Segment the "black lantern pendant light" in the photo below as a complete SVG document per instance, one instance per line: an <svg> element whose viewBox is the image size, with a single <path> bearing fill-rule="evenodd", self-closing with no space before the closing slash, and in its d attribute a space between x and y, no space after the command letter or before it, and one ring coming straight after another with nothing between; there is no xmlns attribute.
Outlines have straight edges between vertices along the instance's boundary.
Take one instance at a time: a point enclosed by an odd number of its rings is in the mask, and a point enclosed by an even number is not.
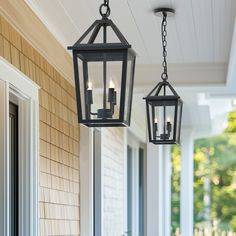
<svg viewBox="0 0 236 236"><path fill-rule="evenodd" d="M96 20L90 27L74 45L67 48L73 51L74 74L75 79L78 116L79 122L87 126L94 127L125 126L130 126L130 121L132 100L136 53L132 49L130 45L114 23L109 18L110 12L109 1L105 0L100 7L101 20Z"/></svg>
<svg viewBox="0 0 236 236"><path fill-rule="evenodd" d="M144 98L146 101L147 116L149 137L149 141L155 144L174 144L179 143L181 126L182 110L183 103L180 97L168 81L167 64L166 57L167 59L167 53L166 49L167 43L167 32L166 28L167 24L167 15L174 14L174 10L167 8L159 8L154 10L155 14L163 17L161 28L162 35L163 57L164 59L163 64L164 72L161 74L162 82L159 82L153 90Z"/></svg>

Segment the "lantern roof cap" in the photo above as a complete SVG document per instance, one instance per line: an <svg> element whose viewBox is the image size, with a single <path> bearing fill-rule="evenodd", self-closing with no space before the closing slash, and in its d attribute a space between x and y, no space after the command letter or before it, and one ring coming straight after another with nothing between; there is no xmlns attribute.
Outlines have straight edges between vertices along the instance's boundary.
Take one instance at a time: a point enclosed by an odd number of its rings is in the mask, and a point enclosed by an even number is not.
<svg viewBox="0 0 236 236"><path fill-rule="evenodd" d="M158 83L153 89L144 99L146 99L146 100L151 98L154 99L159 97L163 99L163 97L168 98L166 99L171 99L175 98L176 99L180 98L180 97L171 85L170 83L165 80L163 81Z"/></svg>
<svg viewBox="0 0 236 236"><path fill-rule="evenodd" d="M95 50L102 49L100 50L108 48L107 47L111 49L127 49L131 48L131 46L123 35L118 28L113 22L113 21L107 18L103 18L100 20L96 20L88 29L78 40L73 46L69 46L68 49L71 50L76 49L83 50L87 50L92 49L90 50L97 49ZM114 43L114 42L97 43L96 40L99 36L99 34L104 34L104 28L108 28L109 27L113 32L113 36L114 34L118 41Z"/></svg>

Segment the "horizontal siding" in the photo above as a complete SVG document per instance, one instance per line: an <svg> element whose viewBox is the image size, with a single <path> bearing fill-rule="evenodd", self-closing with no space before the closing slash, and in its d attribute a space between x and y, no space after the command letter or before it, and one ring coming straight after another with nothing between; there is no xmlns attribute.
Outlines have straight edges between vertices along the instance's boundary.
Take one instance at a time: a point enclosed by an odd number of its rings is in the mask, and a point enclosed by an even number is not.
<svg viewBox="0 0 236 236"><path fill-rule="evenodd" d="M79 128L77 120L76 109L75 92L74 87L53 68L15 29L0 15L0 55L7 60L41 87L39 94L40 112L40 177L40 222L41 236L57 236L61 235L66 236L75 236L80 234L79 195Z"/></svg>

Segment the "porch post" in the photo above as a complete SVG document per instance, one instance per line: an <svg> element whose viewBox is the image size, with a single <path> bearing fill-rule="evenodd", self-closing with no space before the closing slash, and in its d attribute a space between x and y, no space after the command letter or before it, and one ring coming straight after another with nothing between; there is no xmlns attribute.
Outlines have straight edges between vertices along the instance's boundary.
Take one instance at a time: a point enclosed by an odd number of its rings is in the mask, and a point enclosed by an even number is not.
<svg viewBox="0 0 236 236"><path fill-rule="evenodd" d="M163 201L163 157L162 159L163 151L162 146L157 146L152 144L147 141L147 171L146 169L147 177L146 179L147 183L147 188L146 201L147 207L147 230L146 235L163 236L163 208L164 210Z"/></svg>
<svg viewBox="0 0 236 236"><path fill-rule="evenodd" d="M190 128L184 128L186 129L182 129L182 133L181 135L182 139L181 144L181 182L180 205L180 224L181 236L188 236L193 235L193 217L194 219L193 202L194 198L193 197L193 187L194 161L193 156L194 158L193 152L194 154L193 137L193 130Z"/></svg>
<svg viewBox="0 0 236 236"><path fill-rule="evenodd" d="M94 205L93 198L93 130L86 127L82 125L80 125L80 137L81 135L80 144L80 191L81 189L80 200L81 204L80 205L80 209L81 217L80 215L81 227L81 236L92 236L93 234L94 229L93 224L93 203Z"/></svg>
<svg viewBox="0 0 236 236"><path fill-rule="evenodd" d="M171 147L170 145L167 145L163 146L163 204L164 208L163 211L163 215L164 223L163 221L164 227L163 232L164 232L163 236L170 236L171 234Z"/></svg>

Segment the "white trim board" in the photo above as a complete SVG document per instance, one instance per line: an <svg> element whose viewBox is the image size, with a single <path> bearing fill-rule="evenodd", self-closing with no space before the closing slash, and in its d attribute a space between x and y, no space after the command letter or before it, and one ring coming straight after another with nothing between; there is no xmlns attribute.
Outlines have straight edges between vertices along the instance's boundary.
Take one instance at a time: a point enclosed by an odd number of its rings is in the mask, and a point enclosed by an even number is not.
<svg viewBox="0 0 236 236"><path fill-rule="evenodd" d="M93 180L93 129L89 129L89 128L83 125L80 125L80 137L81 135L80 144L80 218L81 228L80 230L81 236L93 236Z"/></svg>
<svg viewBox="0 0 236 236"><path fill-rule="evenodd" d="M1 130L0 135L0 236L10 236L9 226L9 184L10 186L9 177L10 168L9 164L9 101L14 101L19 106L19 236L38 236L39 234L38 191L39 186L38 177L38 162L39 152L38 154L39 139L38 134L39 130L38 91L39 87L22 73L8 62L0 56L0 110L1 114L0 119L0 126Z"/></svg>
<svg viewBox="0 0 236 236"><path fill-rule="evenodd" d="M21 92L20 93L23 97L32 99L38 101L38 91L40 87L34 82L30 79L24 74L11 64L2 57L0 55L0 78L4 81L9 83L12 89L12 90L16 89L17 93Z"/></svg>

